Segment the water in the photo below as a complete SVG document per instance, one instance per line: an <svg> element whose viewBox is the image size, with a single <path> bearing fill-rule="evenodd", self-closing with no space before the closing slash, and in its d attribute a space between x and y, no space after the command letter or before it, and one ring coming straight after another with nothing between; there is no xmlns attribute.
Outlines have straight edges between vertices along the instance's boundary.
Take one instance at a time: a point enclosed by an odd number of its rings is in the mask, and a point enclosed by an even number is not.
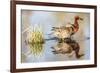
<svg viewBox="0 0 100 73"><path fill-rule="evenodd" d="M27 63L44 62L61 61L81 60L85 60L90 59L90 40L88 39L84 39L85 37L89 37L90 35L90 14L88 13L73 12L69 12L65 11L67 12L55 11L44 11L28 10L21 10L22 12L21 11L22 18L21 16L22 23L21 21L22 25L22 34L21 39L22 43L21 50L21 62L23 63ZM32 29L28 27L32 27L39 26L41 27L41 31L43 32L44 39L49 38L48 35L48 34L52 33L52 27L65 26L70 22L72 25L74 22L74 18L77 14L78 15L83 18L83 21L79 21L79 30L78 32L74 34L75 39L76 40L70 43L59 43L58 41L54 40L45 40L45 43L43 44L39 44L29 45L25 43L26 36L28 35L27 32L28 31Z"/></svg>
<svg viewBox="0 0 100 73"><path fill-rule="evenodd" d="M22 53L21 57L22 57L21 61L24 63L28 63L43 62L63 61L76 60L84 60L89 59L89 56L90 52L89 54L90 49L89 48L89 39L85 40L76 41L78 40L72 40L69 42L70 41L64 42L60 42L56 40L46 40L44 44L39 44L29 45L24 43L22 46Z"/></svg>

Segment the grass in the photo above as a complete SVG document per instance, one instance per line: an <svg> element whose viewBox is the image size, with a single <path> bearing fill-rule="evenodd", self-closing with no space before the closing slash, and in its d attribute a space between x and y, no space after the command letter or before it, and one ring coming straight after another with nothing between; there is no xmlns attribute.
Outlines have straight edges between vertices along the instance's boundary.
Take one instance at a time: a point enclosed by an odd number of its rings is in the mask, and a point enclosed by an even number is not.
<svg viewBox="0 0 100 73"><path fill-rule="evenodd" d="M43 33L40 27L39 26L37 27L33 27L32 31L29 31L28 34L27 38L28 37L27 43L28 41L28 46L31 53L32 54L35 56L39 55L42 51L43 50L43 46L44 40Z"/></svg>
<svg viewBox="0 0 100 73"><path fill-rule="evenodd" d="M29 44L40 43L44 43L43 33L41 29L38 27L34 27L32 31L29 32L28 37L28 42Z"/></svg>

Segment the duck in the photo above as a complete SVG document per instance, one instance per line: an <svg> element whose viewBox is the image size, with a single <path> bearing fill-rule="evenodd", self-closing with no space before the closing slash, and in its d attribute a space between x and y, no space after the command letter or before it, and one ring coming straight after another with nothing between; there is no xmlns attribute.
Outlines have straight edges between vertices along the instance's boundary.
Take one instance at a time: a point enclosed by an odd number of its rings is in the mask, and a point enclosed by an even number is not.
<svg viewBox="0 0 100 73"><path fill-rule="evenodd" d="M54 27L52 27L53 35L57 38L61 40L64 40L66 38L71 38L71 36L75 34L79 29L79 25L78 21L81 20L82 20L84 19L78 16L75 16L74 19L74 23L73 24L69 23L71 25L69 26L65 25L67 26Z"/></svg>

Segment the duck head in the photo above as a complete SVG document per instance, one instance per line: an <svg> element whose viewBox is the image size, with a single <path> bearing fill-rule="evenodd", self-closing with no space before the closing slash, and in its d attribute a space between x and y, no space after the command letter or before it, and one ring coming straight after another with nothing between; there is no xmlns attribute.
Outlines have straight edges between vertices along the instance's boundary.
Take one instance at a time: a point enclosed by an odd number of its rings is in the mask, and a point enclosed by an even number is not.
<svg viewBox="0 0 100 73"><path fill-rule="evenodd" d="M75 20L82 20L84 19L78 16L75 16Z"/></svg>

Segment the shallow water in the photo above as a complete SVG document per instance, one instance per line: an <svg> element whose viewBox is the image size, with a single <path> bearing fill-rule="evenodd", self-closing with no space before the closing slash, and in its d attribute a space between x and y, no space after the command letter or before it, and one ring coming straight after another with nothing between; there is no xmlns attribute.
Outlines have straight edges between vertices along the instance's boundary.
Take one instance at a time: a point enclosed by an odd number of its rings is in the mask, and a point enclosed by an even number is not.
<svg viewBox="0 0 100 73"><path fill-rule="evenodd" d="M88 39L84 39L84 37L89 37L90 35L90 14L88 13L72 12L62 12L56 11L58 12L54 11L43 11L27 10L21 10L22 16L22 27L21 31L22 29L21 46L21 62L32 63L39 62L43 62L60 61L77 60L85 60L90 58L90 40ZM26 44L24 40L28 39L25 37L29 34L26 33L32 29L28 27L31 27L40 26L42 30L44 38L44 39L48 39L49 37L48 33L49 34L52 33L52 27L65 26L66 26L68 22L69 24L69 22L73 24L74 22L74 16L78 15L84 19L84 20L79 22L79 31L73 36L75 39L74 43L60 43L59 45L58 41L54 40L46 40L44 44L36 44L32 45ZM71 49L71 53L70 51L69 49ZM26 30L27 28L27 31ZM52 38L52 35L51 36ZM83 56L80 56L81 55Z"/></svg>
<svg viewBox="0 0 100 73"><path fill-rule="evenodd" d="M84 60L89 59L89 53L90 55L89 50L90 52L89 43L89 38L88 40L78 41L74 40L74 42L70 43L60 43L56 40L48 40L43 44L35 44L30 46L30 45L25 43L22 45L22 49L21 62L27 63L42 62L46 62L57 61L61 61L76 60ZM79 57L76 56L78 50L78 53ZM78 45L79 47L76 46Z"/></svg>

